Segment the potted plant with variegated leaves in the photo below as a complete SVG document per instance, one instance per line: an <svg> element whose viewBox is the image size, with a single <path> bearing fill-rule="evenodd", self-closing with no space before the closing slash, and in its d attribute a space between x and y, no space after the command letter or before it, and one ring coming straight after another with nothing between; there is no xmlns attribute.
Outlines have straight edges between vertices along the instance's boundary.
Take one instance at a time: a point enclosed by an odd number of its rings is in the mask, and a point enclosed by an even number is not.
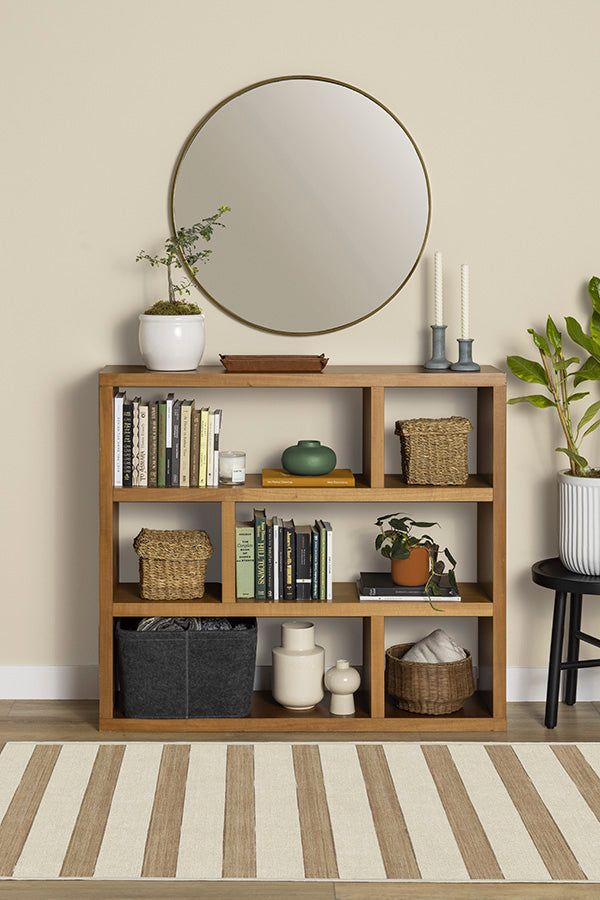
<svg viewBox="0 0 600 900"><path fill-rule="evenodd" d="M581 385L600 380L600 278L595 276L589 281L588 290L592 305L591 315L587 332L573 316L564 317L568 336L578 348L575 355L565 348L562 334L552 318L548 317L544 335L530 328L528 332L541 357L539 362L511 355L506 360L512 373L525 382L543 387L545 392L512 398L508 404L528 403L538 409L555 409L564 437L565 446L556 447L557 452L566 454L570 468L559 473L559 556L564 565L573 572L600 577L600 469L590 464L583 454L583 444L600 426L600 399L580 403L591 395L589 390L579 390Z"/></svg>

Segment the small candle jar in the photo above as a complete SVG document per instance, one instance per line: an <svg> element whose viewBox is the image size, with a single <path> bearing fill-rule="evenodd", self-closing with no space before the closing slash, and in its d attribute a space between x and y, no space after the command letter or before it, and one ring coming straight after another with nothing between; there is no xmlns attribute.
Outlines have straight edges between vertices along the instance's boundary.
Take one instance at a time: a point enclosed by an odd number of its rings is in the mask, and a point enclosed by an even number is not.
<svg viewBox="0 0 600 900"><path fill-rule="evenodd" d="M245 483L246 471L246 456L245 452L236 450L224 450L219 452L219 483L223 485L240 485Z"/></svg>

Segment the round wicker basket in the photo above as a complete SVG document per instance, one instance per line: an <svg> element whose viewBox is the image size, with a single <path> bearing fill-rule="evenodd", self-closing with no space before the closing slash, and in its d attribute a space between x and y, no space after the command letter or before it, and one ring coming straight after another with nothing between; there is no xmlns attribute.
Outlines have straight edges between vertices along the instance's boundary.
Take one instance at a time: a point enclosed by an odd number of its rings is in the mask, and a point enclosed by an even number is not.
<svg viewBox="0 0 600 900"><path fill-rule="evenodd" d="M415 713L434 715L441 715L451 713L461 709L466 699L473 694L475 689L471 654L465 649L467 658L448 663L426 663L402 660L402 656L412 647L412 643L393 645L386 650L386 688L394 703L398 708Z"/></svg>

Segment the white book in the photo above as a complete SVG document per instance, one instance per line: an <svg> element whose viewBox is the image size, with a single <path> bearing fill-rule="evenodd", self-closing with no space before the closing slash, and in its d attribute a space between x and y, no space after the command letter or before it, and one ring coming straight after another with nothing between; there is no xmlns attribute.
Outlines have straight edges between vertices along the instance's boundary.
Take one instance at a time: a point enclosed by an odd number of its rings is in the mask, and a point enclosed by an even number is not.
<svg viewBox="0 0 600 900"><path fill-rule="evenodd" d="M326 532L326 600L333 600L332 575L332 525L328 522L322 522Z"/></svg>
<svg viewBox="0 0 600 900"><path fill-rule="evenodd" d="M135 487L139 486L139 409L141 398L135 397L132 402L132 406L133 410L132 415L132 486Z"/></svg>
<svg viewBox="0 0 600 900"><path fill-rule="evenodd" d="M215 486L214 479L214 443L215 411L209 411L208 423L207 446L207 470L206 485L209 487Z"/></svg>
<svg viewBox="0 0 600 900"><path fill-rule="evenodd" d="M199 487L206 487L207 463L207 451L209 408L201 408L199 447L200 445L199 462Z"/></svg>
<svg viewBox="0 0 600 900"><path fill-rule="evenodd" d="M213 452L213 480L214 486L219 486L219 446L222 415L222 409L218 409L214 411L214 429Z"/></svg>
<svg viewBox="0 0 600 900"><path fill-rule="evenodd" d="M280 531L280 521L278 517L274 516L272 520L273 550L273 600L280 600L279 589L279 553Z"/></svg>
<svg viewBox="0 0 600 900"><path fill-rule="evenodd" d="M181 427L180 466L179 487L190 487L190 458L191 438L192 416L194 405L194 401L187 400L182 402L181 407Z"/></svg>
<svg viewBox="0 0 600 900"><path fill-rule="evenodd" d="M174 397L174 393L168 393L166 400L166 434L165 447L171 449L172 447L172 420Z"/></svg>
<svg viewBox="0 0 600 900"><path fill-rule="evenodd" d="M118 391L114 398L113 425L113 442L114 472L113 479L115 487L123 487L123 407L126 395L124 391Z"/></svg>
<svg viewBox="0 0 600 900"><path fill-rule="evenodd" d="M362 602L420 602L427 603L431 602L435 607L438 603L455 602L461 602L461 595L443 596L437 596L432 594L431 597L423 595L384 596L376 595L378 596L359 594L359 600Z"/></svg>
<svg viewBox="0 0 600 900"><path fill-rule="evenodd" d="M138 477L138 486L143 487L148 487L148 446L149 424L149 408L147 404L140 404L138 411L139 435L139 454Z"/></svg>

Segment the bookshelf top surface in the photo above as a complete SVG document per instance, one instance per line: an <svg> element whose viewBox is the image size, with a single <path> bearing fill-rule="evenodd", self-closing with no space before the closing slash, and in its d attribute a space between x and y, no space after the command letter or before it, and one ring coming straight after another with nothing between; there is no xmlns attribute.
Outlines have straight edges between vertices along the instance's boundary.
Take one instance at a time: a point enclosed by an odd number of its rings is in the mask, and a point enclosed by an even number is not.
<svg viewBox="0 0 600 900"><path fill-rule="evenodd" d="M506 373L492 366L482 366L480 372L459 373L450 371L433 372L416 365L392 366L328 366L322 373L228 373L220 366L202 366L193 371L177 372L151 371L140 365L111 365L100 369L99 382L101 386L124 387L320 387L473 387L502 386L506 381Z"/></svg>

